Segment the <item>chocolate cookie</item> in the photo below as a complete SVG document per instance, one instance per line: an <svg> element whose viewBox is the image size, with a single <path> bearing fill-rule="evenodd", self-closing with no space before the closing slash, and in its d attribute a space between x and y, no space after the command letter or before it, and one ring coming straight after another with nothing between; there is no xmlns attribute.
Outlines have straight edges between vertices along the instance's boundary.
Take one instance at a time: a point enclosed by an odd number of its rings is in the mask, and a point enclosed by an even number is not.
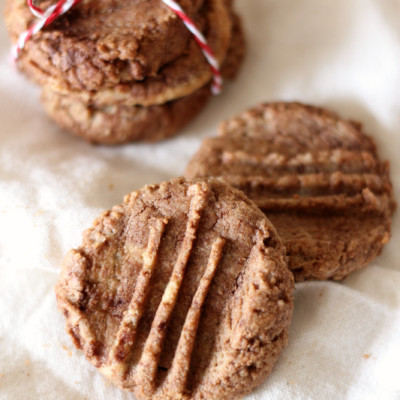
<svg viewBox="0 0 400 400"><path fill-rule="evenodd" d="M84 234L82 246L69 252L65 259L60 279L56 287L58 306L66 318L68 331L77 347L81 349L91 363L118 385L134 392L139 399L232 399L248 393L267 376L286 343L292 308L293 277L287 267L283 246L274 228L261 211L241 192L216 180L189 180L177 178L158 185L150 185L126 196L123 203L102 214Z"/></svg>
<svg viewBox="0 0 400 400"><path fill-rule="evenodd" d="M360 124L344 120L330 111L297 103L274 103L260 105L221 124L218 137L207 139L188 165L186 172L187 177L214 176L242 190L264 211L275 226L287 249L289 265L297 281L308 279L342 279L354 270L364 267L381 252L383 245L389 241L391 222L390 217L395 207L391 183L389 177L389 164L379 160L373 140L364 133Z"/></svg>
<svg viewBox="0 0 400 400"><path fill-rule="evenodd" d="M180 129L195 117L203 108L210 96L209 83L206 86L185 97L162 104L147 107L112 104L107 106L102 106L92 102L87 103L71 95L63 95L45 87L42 92L42 101L49 116L57 122L60 126L93 143L112 144L119 144L132 141L139 141L152 142L162 140L174 135ZM227 57L222 67L222 76L227 79L233 79L239 69L244 55L245 45L239 18L233 14L234 27L233 34Z"/></svg>

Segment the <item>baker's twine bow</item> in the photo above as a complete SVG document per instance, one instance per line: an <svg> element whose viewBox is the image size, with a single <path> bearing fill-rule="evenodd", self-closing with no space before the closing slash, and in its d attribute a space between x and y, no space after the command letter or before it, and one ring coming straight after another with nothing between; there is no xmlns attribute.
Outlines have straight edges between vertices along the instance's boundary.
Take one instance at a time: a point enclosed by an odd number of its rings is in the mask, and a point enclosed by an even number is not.
<svg viewBox="0 0 400 400"><path fill-rule="evenodd" d="M12 48L12 56L15 62L20 53L32 36L39 32L40 30L49 25L56 19L67 12L73 7L83 0L60 0L55 4L50 6L45 10L38 7L33 4L33 0L27 0L28 5L33 15L38 18L37 22L19 36L17 43ZM214 95L218 94L222 91L223 81L219 63L214 54L205 37L197 28L193 21L183 10L178 3L172 0L161 0L177 15L181 18L184 24L193 35L196 41L200 47L212 71L213 77L211 86L211 90Z"/></svg>

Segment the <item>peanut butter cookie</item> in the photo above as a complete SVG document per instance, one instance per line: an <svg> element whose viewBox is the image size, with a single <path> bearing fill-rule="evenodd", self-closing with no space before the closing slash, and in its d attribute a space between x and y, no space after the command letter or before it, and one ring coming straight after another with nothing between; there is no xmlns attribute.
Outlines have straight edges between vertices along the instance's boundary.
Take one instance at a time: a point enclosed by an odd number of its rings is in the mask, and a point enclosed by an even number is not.
<svg viewBox="0 0 400 400"><path fill-rule="evenodd" d="M85 233L81 247L67 254L56 290L59 309L66 317L68 331L77 347L84 352L88 360L115 383L133 392L140 399L233 399L248 393L268 375L286 343L292 311L293 276L287 267L284 248L274 228L261 211L241 192L216 180L189 180L177 178L169 182L147 186L126 196L123 203L103 213Z"/></svg>
<svg viewBox="0 0 400 400"><path fill-rule="evenodd" d="M337 115L327 110L298 103L273 103L259 105L221 124L218 137L206 139L187 167L186 177L214 176L240 189L262 209L275 226L287 249L289 265L297 281L309 279L342 279L352 271L364 267L380 253L384 244L389 241L391 222L390 217L395 207L391 183L389 177L389 164L379 160L374 141L363 132L360 124L342 119Z"/></svg>

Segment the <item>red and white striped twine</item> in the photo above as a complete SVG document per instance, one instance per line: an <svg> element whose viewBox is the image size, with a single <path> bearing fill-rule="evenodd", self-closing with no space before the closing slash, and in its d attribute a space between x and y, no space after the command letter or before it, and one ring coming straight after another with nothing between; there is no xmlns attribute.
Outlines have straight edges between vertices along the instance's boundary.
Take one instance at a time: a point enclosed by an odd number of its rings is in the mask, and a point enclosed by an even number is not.
<svg viewBox="0 0 400 400"><path fill-rule="evenodd" d="M187 28L193 34L196 41L200 47L211 68L213 75L213 80L211 88L214 95L219 94L222 89L223 81L218 61L215 56L211 48L208 44L204 36L196 27L194 22L186 15L182 9L179 4L172 0L162 0L168 7L180 17Z"/></svg>
<svg viewBox="0 0 400 400"><path fill-rule="evenodd" d="M83 0L59 0L56 4L49 6L45 11L33 4L33 0L26 0L31 11L39 20L19 36L17 43L12 47L12 56L15 61L18 57L20 52L25 46L32 36L39 32L43 28L47 26L74 6ZM181 18L184 24L193 35L209 64L213 74L213 79L211 89L214 95L218 94L222 91L223 81L219 64L212 50L203 34L196 28L195 24L183 10L177 2L172 0L161 0L175 13Z"/></svg>
<svg viewBox="0 0 400 400"><path fill-rule="evenodd" d="M56 4L49 7L44 11L37 7L33 6L32 0L28 0L28 5L35 16L39 18L39 21L34 24L27 30L20 35L18 40L16 44L12 47L12 54L15 61L18 58L20 51L24 48L26 44L32 36L39 32L42 28L50 24L57 18L61 15L65 13L72 7L78 3L83 0L59 0Z"/></svg>

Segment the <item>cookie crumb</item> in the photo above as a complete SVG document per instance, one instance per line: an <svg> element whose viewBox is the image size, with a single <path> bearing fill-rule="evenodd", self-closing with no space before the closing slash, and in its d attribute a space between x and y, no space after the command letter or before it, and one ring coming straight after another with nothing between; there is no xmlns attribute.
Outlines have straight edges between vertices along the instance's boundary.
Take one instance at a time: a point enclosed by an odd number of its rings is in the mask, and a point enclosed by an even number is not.
<svg viewBox="0 0 400 400"><path fill-rule="evenodd" d="M64 345L60 346L66 351L69 357L73 356L72 355L72 352Z"/></svg>
<svg viewBox="0 0 400 400"><path fill-rule="evenodd" d="M110 386L111 383L108 379L104 378L103 377L103 381L106 387Z"/></svg>

